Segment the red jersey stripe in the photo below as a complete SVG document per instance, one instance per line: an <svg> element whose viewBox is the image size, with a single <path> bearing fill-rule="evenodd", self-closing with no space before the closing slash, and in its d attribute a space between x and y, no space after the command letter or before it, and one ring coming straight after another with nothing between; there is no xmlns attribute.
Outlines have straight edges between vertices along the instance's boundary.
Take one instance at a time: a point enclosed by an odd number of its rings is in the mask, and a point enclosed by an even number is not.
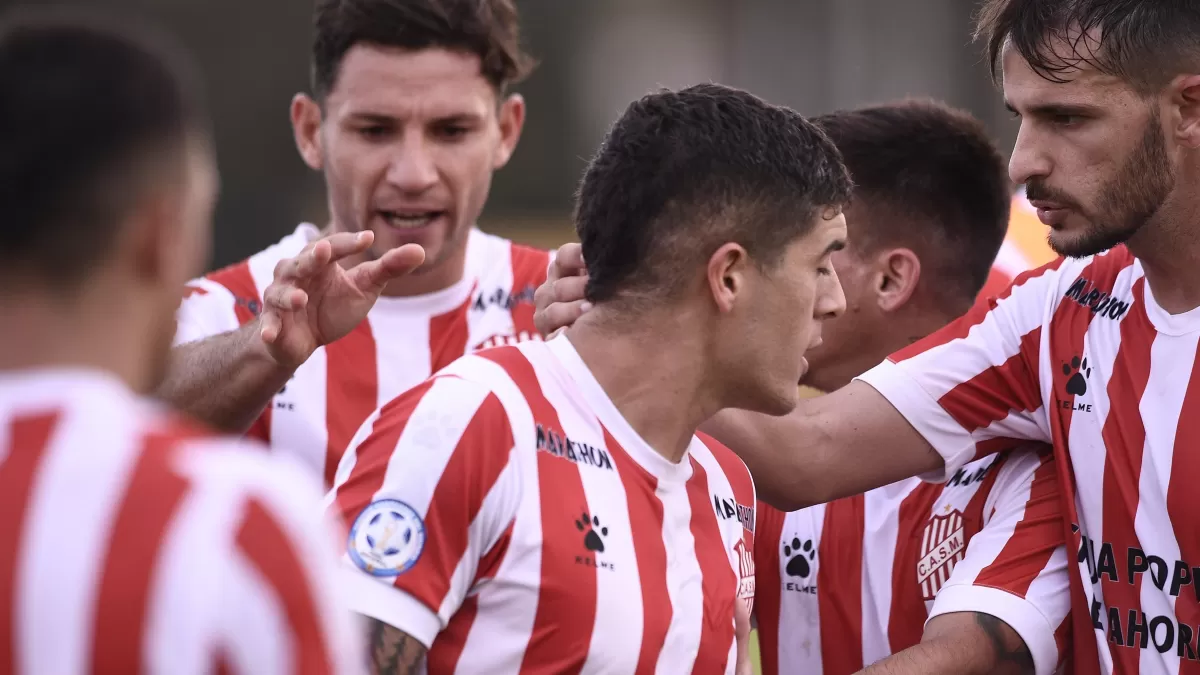
<svg viewBox="0 0 1200 675"><path fill-rule="evenodd" d="M244 517L235 539L239 551L271 586L274 594L284 609L293 639L291 643L294 651L293 667L298 675L323 675L333 672L332 659L326 648L320 617L311 595L305 592L297 592L311 587L312 581L305 578L300 555L275 519L257 499L250 499L247 503Z"/></svg>
<svg viewBox="0 0 1200 675"><path fill-rule="evenodd" d="M325 347L327 372L326 419L328 435L324 471L324 481L327 486L332 484L338 464L347 446L362 423L378 406L378 374L375 338L369 321L363 320L349 334Z"/></svg>
<svg viewBox="0 0 1200 675"><path fill-rule="evenodd" d="M1178 597L1186 593L1196 593L1200 599L1200 579L1185 561L1200 561L1200 529L1194 525L1200 506L1194 484L1196 476L1200 476L1200 452L1195 451L1200 445L1200 350L1198 349L1175 434L1175 447L1191 450L1174 454L1167 494L1167 506L1180 552L1180 560L1169 573L1168 590L1172 596ZM1176 601L1175 612L1179 627L1177 653L1180 657L1180 675L1193 675L1200 672L1200 662L1196 648L1196 636L1189 627L1200 626L1200 607L1192 603Z"/></svg>
<svg viewBox="0 0 1200 675"><path fill-rule="evenodd" d="M690 458L693 474L686 485L691 509L691 528L694 539L695 553L701 569L704 613L699 651L693 669L693 673L709 673L723 670L728 660L728 649L734 637L734 623L721 621L719 617L733 616L735 612L733 605L736 601L736 579L727 559L721 533L712 508L707 474L702 466L694 458Z"/></svg>
<svg viewBox="0 0 1200 675"><path fill-rule="evenodd" d="M1133 521L1139 500L1145 430L1139 404L1150 377L1150 351L1156 332L1151 325L1145 311L1144 295L1145 277L1135 281L1133 288L1134 305L1120 325L1121 342L1107 390L1111 406L1102 431L1106 451L1104 472L1103 549L1111 546L1112 554L1140 548ZM1123 609L1140 607L1141 574L1129 580L1119 578L1120 563L1114 561L1111 574L1098 568L1105 603L1109 608L1109 641L1115 668L1127 675L1139 673L1140 651L1148 642L1148 630L1144 625L1138 635L1129 616L1121 616Z"/></svg>
<svg viewBox="0 0 1200 675"><path fill-rule="evenodd" d="M1048 453L1042 457L1041 464L1035 472L1023 518L993 563L981 571L974 584L1000 588L1023 597L1038 574L1048 563L1055 549L1044 545L1044 537L1037 533L1051 521L1061 527L1062 514L1052 455Z"/></svg>
<svg viewBox="0 0 1200 675"><path fill-rule="evenodd" d="M848 561L844 566L819 565L817 577L819 612L821 619L821 649L824 656L824 675L848 675L864 668L862 655L863 627L862 607L863 597L863 547L865 524L864 496L857 495L829 503L826 507L823 528L824 533L844 533L838 536L822 536L817 558L822 559Z"/></svg>
<svg viewBox="0 0 1200 675"><path fill-rule="evenodd" d="M476 452L472 448L513 447L514 440L508 428L501 439L490 421L505 416L503 405L494 394L489 394L466 427L447 463L444 475L456 477L469 475L473 477L465 494L461 481L439 482L433 492L425 518L426 546L420 564L427 570L431 565L434 570L421 572L420 582L411 582L403 575L396 577L397 583L406 582L403 588L428 607L440 607L450 589L450 581L468 547L468 530L478 515L486 498L509 462L508 454Z"/></svg>
<svg viewBox="0 0 1200 675"><path fill-rule="evenodd" d="M1013 411L1033 411L1042 406L1038 373L1041 326L1022 335L1020 351L1000 366L989 368L970 380L957 386L941 398L939 404L966 430L972 432L1005 418ZM989 396L988 392L1005 392L1005 397ZM980 459L978 453L974 459Z"/></svg>
<svg viewBox="0 0 1200 675"><path fill-rule="evenodd" d="M430 373L436 373L466 353L468 348L469 328L467 317L472 305L473 292L460 306L449 312L431 317L429 324L429 350L431 357Z"/></svg>
<svg viewBox="0 0 1200 675"><path fill-rule="evenodd" d="M349 531L362 509L373 501L374 496L381 488L385 479L388 465L413 411L436 381L431 379L406 392L383 407L372 429L373 443L359 445L356 449L355 463L345 483L337 487L336 496L336 512L342 519L342 526Z"/></svg>
<svg viewBox="0 0 1200 675"><path fill-rule="evenodd" d="M888 638L890 650L894 652L920 641L924 625L910 618L924 616L925 610L917 570L919 560L927 552L922 550L918 541L897 541L892 571L892 599L888 624ZM908 494L901 502L898 515L898 537L908 532L921 532L925 529L918 525L929 520L933 508L942 490L925 491L917 490Z"/></svg>
<svg viewBox="0 0 1200 675"><path fill-rule="evenodd" d="M511 264L513 281L511 295L515 300L521 298L522 294L529 294L545 281L549 264L550 256L547 251L531 248L514 243L511 247ZM533 320L535 307L530 296L525 302L513 302L512 317L514 328L517 333L525 332L536 335L536 327Z"/></svg>
<svg viewBox="0 0 1200 675"><path fill-rule="evenodd" d="M162 545L170 524L189 489L189 482L169 468L167 454L177 439L161 434L151 434L145 441L145 447L135 467L115 520L102 566L92 647L93 673L132 673L141 671L149 598Z"/></svg>
<svg viewBox="0 0 1200 675"><path fill-rule="evenodd" d="M60 419L61 412L55 411L13 419L9 428L6 453L0 465L0 513L10 514L15 527L0 528L0 607L6 611L0 612L0 672L17 673L15 612L18 582L16 578L19 546L24 534L25 515L32 497L37 473L45 455L50 438Z"/></svg>
<svg viewBox="0 0 1200 675"><path fill-rule="evenodd" d="M533 626L521 672L534 674L530 654L540 654L543 660L555 664L552 672L577 672L586 661L596 615L595 599L597 584L594 562L569 559L550 546L552 542L578 538L578 531L572 532L576 518L564 516L575 511L591 516L578 467L573 463L540 451L537 458L538 481L541 499L541 516L544 545L542 551L540 588ZM481 356L503 367L526 399L535 418L545 420L561 433L562 427L554 408L543 393L532 365L516 347L503 347L479 352ZM594 599L582 606L561 607L557 600L571 595L555 589L565 583L573 584L576 594ZM570 615L577 618L565 624L556 618Z"/></svg>
<svg viewBox="0 0 1200 675"><path fill-rule="evenodd" d="M234 311L238 321L242 326L254 320L261 310L262 300L249 266L249 261L245 260L213 272L207 278L221 285L235 297ZM266 443L270 442L272 406L269 402L247 432L248 437L260 440Z"/></svg>
<svg viewBox="0 0 1200 675"><path fill-rule="evenodd" d="M781 575L780 544L783 535L784 513L761 501L756 506L755 548L756 592L754 611L760 629L758 633L762 675L779 675L779 632L782 597L783 592Z"/></svg>
<svg viewBox="0 0 1200 675"><path fill-rule="evenodd" d="M461 608L451 619L446 628L434 642L427 654L428 672L456 672L468 637L478 612L479 596L475 594L468 597L464 602ZM485 580L495 576L507 553L512 537L513 527L511 523L490 551L481 558L475 577L472 582L472 588Z"/></svg>
<svg viewBox="0 0 1200 675"><path fill-rule="evenodd" d="M673 612L667 588L667 556L661 533L650 528L634 526L632 530L638 571L642 588L643 628L642 642L636 670L637 675L651 675L656 672L657 663L668 631ZM664 517L663 504L654 497L658 481L629 458L625 451L605 428L604 433L605 443L626 490L630 523L662 523ZM646 483L645 489L638 489L636 483Z"/></svg>

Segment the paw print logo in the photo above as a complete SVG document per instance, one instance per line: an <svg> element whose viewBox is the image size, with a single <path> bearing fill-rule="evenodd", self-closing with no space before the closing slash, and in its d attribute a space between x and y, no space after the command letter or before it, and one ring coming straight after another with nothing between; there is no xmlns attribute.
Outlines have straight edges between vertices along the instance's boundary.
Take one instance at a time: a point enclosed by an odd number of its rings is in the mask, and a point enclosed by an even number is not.
<svg viewBox="0 0 1200 675"><path fill-rule="evenodd" d="M606 537L608 533L607 527L601 526L600 519L596 516L590 516L586 511L582 513L581 519L575 521L575 525L580 531L585 533L584 542L584 546L590 551L600 553L604 553L604 542L602 537Z"/></svg>
<svg viewBox="0 0 1200 675"><path fill-rule="evenodd" d="M1062 367L1064 376L1069 376L1066 386L1066 390L1067 394L1077 396L1086 394L1087 390L1087 378L1090 377L1091 369L1085 356L1082 360L1077 356L1071 360L1070 364L1064 363Z"/></svg>
<svg viewBox="0 0 1200 675"><path fill-rule="evenodd" d="M783 551L784 555L790 558L787 563L785 569L788 576L806 578L812 573L811 561L817 556L811 540L806 540L802 543L798 538L793 538L789 544L785 544Z"/></svg>

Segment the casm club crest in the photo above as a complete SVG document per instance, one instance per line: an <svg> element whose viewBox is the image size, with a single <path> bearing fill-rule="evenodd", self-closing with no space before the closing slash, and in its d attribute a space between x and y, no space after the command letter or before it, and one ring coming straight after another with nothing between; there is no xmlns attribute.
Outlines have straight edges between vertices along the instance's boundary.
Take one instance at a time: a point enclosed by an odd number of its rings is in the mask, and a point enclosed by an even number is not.
<svg viewBox="0 0 1200 675"><path fill-rule="evenodd" d="M956 510L947 514L935 516L929 520L922 537L921 555L917 566L918 580L925 600L931 601L941 588L948 580L955 566L965 556L965 537L963 516Z"/></svg>
<svg viewBox="0 0 1200 675"><path fill-rule="evenodd" d="M422 518L410 505L398 500L381 500L368 505L354 522L348 537L348 554L358 567L372 575L380 577L395 577L407 571L419 560L425 544L426 534Z"/></svg>

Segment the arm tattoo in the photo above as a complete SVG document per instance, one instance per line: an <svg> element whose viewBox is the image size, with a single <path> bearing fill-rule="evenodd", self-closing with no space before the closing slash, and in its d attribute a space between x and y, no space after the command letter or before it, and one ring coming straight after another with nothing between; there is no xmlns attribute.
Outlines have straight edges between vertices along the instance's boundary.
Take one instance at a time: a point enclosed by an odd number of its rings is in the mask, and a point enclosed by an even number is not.
<svg viewBox="0 0 1200 675"><path fill-rule="evenodd" d="M1032 673L1036 671L1031 653L1024 641L1008 624L993 616L976 612L975 617L976 622L988 638L996 656L996 673Z"/></svg>
<svg viewBox="0 0 1200 675"><path fill-rule="evenodd" d="M375 619L369 619L370 672L374 675L413 675L419 672L425 659L426 649L419 641L402 631Z"/></svg>

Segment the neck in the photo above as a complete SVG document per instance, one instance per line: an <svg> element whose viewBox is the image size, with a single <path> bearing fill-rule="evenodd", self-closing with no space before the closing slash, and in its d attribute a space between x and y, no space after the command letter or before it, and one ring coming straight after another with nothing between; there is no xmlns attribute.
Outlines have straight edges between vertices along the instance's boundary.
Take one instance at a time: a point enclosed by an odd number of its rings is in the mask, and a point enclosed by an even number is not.
<svg viewBox="0 0 1200 675"><path fill-rule="evenodd" d="M75 368L101 371L114 375L135 391L144 392L150 389L151 369L146 357L152 345L137 337L150 334L138 324L141 317L132 310L129 296L118 293L102 292L96 285L72 297L41 290L15 289L11 285L0 294L0 316L5 317L5 328L0 333L0 372L46 368Z"/></svg>
<svg viewBox="0 0 1200 675"><path fill-rule="evenodd" d="M601 305L588 312L566 331L566 335L604 391L624 418L646 443L672 463L680 462L698 426L721 408L718 399L706 384L706 374L697 364L706 362L701 332L683 329L691 322L679 313L659 312L654 316L641 317L631 329L628 320L614 321L609 307ZM664 336L668 336L670 348L664 350Z"/></svg>
<svg viewBox="0 0 1200 675"><path fill-rule="evenodd" d="M430 294L449 288L463 279L465 272L465 263L467 243L470 234L469 229L461 234L462 242L448 240L443 243L443 248L438 259L428 259L416 271L393 279L385 287L381 295L387 297L411 297ZM371 251L365 253L345 258L340 261L341 266L348 269L377 257ZM335 219L322 234L346 231Z"/></svg>
<svg viewBox="0 0 1200 675"><path fill-rule="evenodd" d="M1127 247L1141 262L1147 283L1153 289L1154 299L1169 314L1180 314L1200 306L1200 240L1200 200L1185 194L1183 189L1176 189L1174 200L1168 200L1150 222L1146 223L1127 243ZM1200 180L1200 173L1189 172L1179 177L1180 185L1194 185L1196 180Z"/></svg>

